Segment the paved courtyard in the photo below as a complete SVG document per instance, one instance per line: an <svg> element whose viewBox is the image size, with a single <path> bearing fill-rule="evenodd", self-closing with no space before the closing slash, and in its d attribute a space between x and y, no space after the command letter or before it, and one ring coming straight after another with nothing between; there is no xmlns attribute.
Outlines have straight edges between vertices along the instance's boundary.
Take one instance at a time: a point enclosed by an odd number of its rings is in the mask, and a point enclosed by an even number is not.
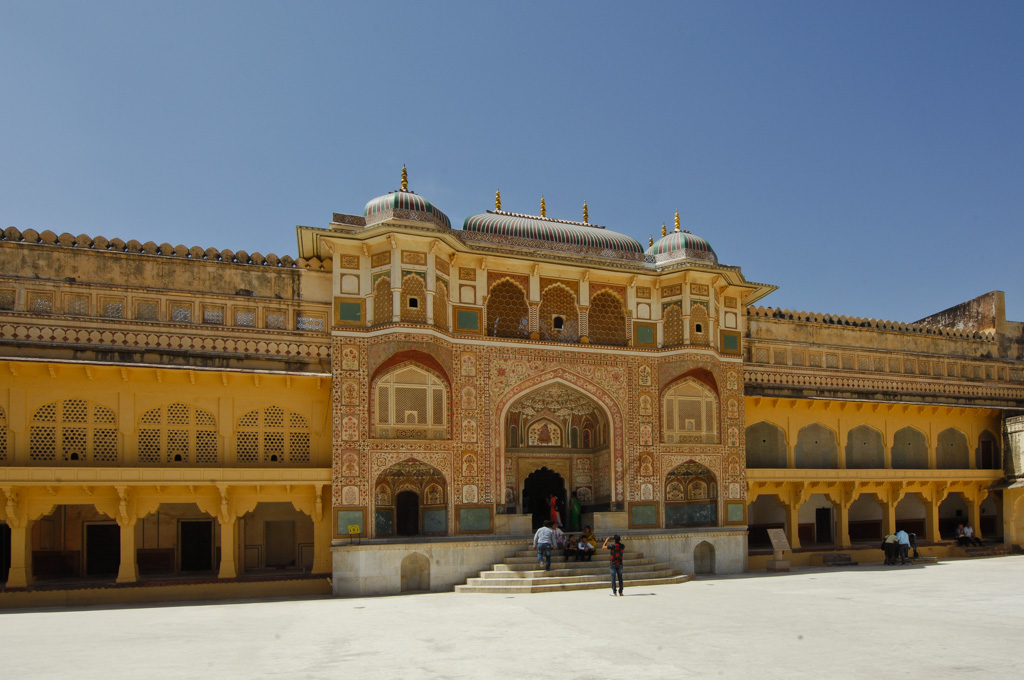
<svg viewBox="0 0 1024 680"><path fill-rule="evenodd" d="M704 578L684 585L637 588L616 599L604 590L510 597L445 593L370 599L338 599L0 612L4 678L220 678L557 678L564 680L599 678L895 678L1009 677L1018 674L1024 621L1024 555L903 567L864 566L842 570L804 569L788 574Z"/></svg>

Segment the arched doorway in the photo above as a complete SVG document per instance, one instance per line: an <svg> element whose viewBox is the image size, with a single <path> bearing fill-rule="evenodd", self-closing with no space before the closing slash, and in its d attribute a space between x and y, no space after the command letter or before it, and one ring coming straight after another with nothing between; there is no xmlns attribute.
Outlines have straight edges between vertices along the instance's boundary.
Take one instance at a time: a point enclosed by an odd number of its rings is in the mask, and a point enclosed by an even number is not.
<svg viewBox="0 0 1024 680"><path fill-rule="evenodd" d="M694 570L695 574L711 574L715 573L715 550L713 545L707 541L703 541L694 548Z"/></svg>
<svg viewBox="0 0 1024 680"><path fill-rule="evenodd" d="M413 553L403 558L400 569L401 592L417 592L430 590L430 563L428 558L419 553Z"/></svg>
<svg viewBox="0 0 1024 680"><path fill-rule="evenodd" d="M419 534L419 497L417 493L413 491L403 491L397 494L396 501L396 533L400 536L413 536Z"/></svg>
<svg viewBox="0 0 1024 680"><path fill-rule="evenodd" d="M445 535L448 531L448 499L447 482L440 470L424 462L411 458L386 468L377 478L374 491L374 533L375 537L429 535Z"/></svg>
<svg viewBox="0 0 1024 680"><path fill-rule="evenodd" d="M565 523L565 510L567 498L565 480L560 474L546 467L542 467L527 476L522 490L523 508L524 514L528 513L532 515L534 531L540 527L545 519L550 518L550 507L547 500L552 494L556 499L556 505Z"/></svg>
<svg viewBox="0 0 1024 680"><path fill-rule="evenodd" d="M535 527L548 515L543 504L549 494L554 494L558 501L563 523L569 523L565 510L570 495L575 493L583 513L612 510L615 467L612 461L612 443L609 438L609 414L594 397L573 386L556 379L515 398L504 412L502 427L503 467L512 473L505 477L505 495L508 511L532 515ZM527 478L541 473L527 484Z"/></svg>

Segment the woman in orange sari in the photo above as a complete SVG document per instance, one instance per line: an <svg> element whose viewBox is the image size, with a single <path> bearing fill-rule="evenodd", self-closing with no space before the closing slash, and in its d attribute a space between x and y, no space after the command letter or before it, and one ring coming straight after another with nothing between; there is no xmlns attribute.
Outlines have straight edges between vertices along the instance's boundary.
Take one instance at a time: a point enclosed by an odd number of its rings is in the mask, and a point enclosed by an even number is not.
<svg viewBox="0 0 1024 680"><path fill-rule="evenodd" d="M557 509L557 498L553 495L548 495L548 501L550 508L550 519L554 526L560 526L561 522L560 515Z"/></svg>

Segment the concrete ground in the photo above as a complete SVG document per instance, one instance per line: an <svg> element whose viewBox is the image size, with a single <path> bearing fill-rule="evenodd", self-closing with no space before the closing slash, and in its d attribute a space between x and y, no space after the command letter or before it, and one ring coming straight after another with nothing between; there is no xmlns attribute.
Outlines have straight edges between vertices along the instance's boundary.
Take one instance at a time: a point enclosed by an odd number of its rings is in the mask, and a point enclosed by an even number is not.
<svg viewBox="0 0 1024 680"><path fill-rule="evenodd" d="M625 598L610 597L610 590L510 596L443 593L368 599L338 599L0 612L0 666L4 679L133 678L359 678L557 678L561 680L675 678L915 678L1010 677L1018 674L1024 623L1024 555L900 567L874 565L841 569L802 569L786 574L702 578L686 584L627 589Z"/></svg>

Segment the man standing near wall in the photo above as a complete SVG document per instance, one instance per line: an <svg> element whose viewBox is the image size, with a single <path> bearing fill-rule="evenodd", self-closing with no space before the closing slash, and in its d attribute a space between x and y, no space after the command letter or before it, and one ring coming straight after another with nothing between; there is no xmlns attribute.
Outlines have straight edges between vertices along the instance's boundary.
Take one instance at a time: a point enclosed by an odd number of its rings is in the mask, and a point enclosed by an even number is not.
<svg viewBox="0 0 1024 680"><path fill-rule="evenodd" d="M900 560L900 564L909 564L908 557L910 546L910 541L909 534L904 529L900 529L896 534L898 546L898 552Z"/></svg>

